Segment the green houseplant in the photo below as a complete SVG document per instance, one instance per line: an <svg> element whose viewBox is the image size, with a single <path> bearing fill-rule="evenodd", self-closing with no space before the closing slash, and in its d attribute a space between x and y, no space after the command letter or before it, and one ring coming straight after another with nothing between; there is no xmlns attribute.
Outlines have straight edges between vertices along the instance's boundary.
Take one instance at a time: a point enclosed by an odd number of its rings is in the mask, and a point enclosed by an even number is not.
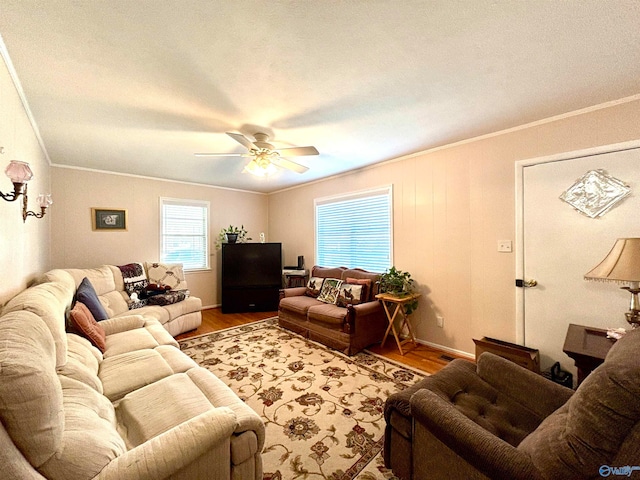
<svg viewBox="0 0 640 480"><path fill-rule="evenodd" d="M394 265L391 268L381 275L380 282L380 291L383 293L387 293L399 297L410 295L416 291L415 283L409 272L398 270ZM405 310L408 315L418 308L418 300L414 298L414 300L405 304Z"/></svg>
<svg viewBox="0 0 640 480"><path fill-rule="evenodd" d="M245 243L252 238L247 237L248 232L242 224L240 228L230 225L228 226L230 227L222 228L218 236L216 243L216 247L221 248L222 243Z"/></svg>

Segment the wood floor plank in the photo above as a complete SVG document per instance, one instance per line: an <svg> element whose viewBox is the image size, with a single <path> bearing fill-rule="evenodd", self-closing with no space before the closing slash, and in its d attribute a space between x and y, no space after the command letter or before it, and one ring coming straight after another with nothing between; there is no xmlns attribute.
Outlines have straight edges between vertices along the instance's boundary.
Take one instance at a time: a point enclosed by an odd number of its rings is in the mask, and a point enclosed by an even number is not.
<svg viewBox="0 0 640 480"><path fill-rule="evenodd" d="M379 344L370 346L368 350L391 360L432 374L438 371L448 363L450 358L458 358L453 354L421 344L416 346L407 345L406 354L401 356L395 343L388 339L382 349ZM277 316L277 311L269 312L251 312L226 314L222 313L220 307L202 310L202 325L194 330L178 335L175 339L180 340L237 326Z"/></svg>

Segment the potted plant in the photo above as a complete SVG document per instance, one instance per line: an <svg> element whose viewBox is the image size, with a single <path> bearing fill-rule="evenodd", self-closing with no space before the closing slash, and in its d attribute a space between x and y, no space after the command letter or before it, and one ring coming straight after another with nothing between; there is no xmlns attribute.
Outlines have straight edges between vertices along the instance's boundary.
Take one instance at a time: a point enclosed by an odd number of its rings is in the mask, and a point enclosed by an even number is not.
<svg viewBox="0 0 640 480"><path fill-rule="evenodd" d="M399 270L393 265L389 270L382 274L380 280L380 293L387 293L397 297L403 297L415 293L415 282L411 277L410 273ZM418 306L418 300L416 299L404 305L406 314L409 314L416 310Z"/></svg>
<svg viewBox="0 0 640 480"><path fill-rule="evenodd" d="M222 228L219 234L218 239L216 243L217 248L220 248L223 243L245 243L252 238L247 237L248 232L242 224L240 228L230 225L226 228Z"/></svg>

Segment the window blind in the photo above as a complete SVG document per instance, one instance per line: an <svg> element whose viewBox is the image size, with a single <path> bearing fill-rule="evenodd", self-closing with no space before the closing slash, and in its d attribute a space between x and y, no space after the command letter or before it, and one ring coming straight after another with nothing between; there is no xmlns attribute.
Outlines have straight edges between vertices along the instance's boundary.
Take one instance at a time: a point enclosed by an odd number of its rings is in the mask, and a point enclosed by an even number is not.
<svg viewBox="0 0 640 480"><path fill-rule="evenodd" d="M316 257L318 265L332 267L343 266L351 268L361 268L375 272L383 272L391 266L392 212L392 187L388 186L381 189L325 199L315 200L316 218Z"/></svg>
<svg viewBox="0 0 640 480"><path fill-rule="evenodd" d="M204 269L209 268L208 239L208 220L209 202L161 198L161 261L167 263L182 263L185 270Z"/></svg>

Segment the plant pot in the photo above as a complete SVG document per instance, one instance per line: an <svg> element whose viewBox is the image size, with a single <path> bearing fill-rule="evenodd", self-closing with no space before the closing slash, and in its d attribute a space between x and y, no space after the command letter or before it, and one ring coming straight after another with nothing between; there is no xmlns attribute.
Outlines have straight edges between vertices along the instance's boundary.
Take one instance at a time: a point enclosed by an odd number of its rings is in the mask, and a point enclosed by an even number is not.
<svg viewBox="0 0 640 480"><path fill-rule="evenodd" d="M225 235L229 244L235 244L237 240L238 236L238 234L232 233L226 233Z"/></svg>

